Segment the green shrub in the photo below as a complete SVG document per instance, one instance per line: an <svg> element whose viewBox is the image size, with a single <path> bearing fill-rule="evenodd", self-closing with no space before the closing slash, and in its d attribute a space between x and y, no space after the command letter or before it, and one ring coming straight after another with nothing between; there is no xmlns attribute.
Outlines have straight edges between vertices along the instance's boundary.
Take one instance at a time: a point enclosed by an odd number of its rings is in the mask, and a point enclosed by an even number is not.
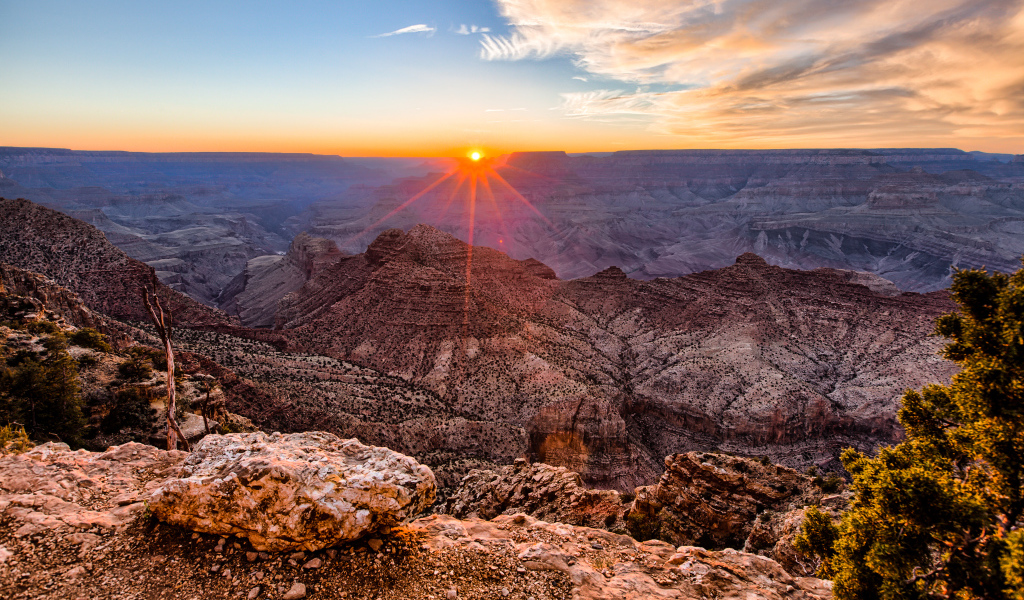
<svg viewBox="0 0 1024 600"><path fill-rule="evenodd" d="M661 529L659 520L656 515L650 515L638 512L629 512L626 517L626 525L632 537L639 541L644 541L653 539L657 539Z"/></svg>
<svg viewBox="0 0 1024 600"><path fill-rule="evenodd" d="M99 359L95 355L91 354L82 354L77 360L77 362L79 369L90 368L95 366L99 363Z"/></svg>
<svg viewBox="0 0 1024 600"><path fill-rule="evenodd" d="M90 328L82 328L69 335L68 340L72 345L95 350L106 353L112 352L111 347L107 341L105 336L94 329Z"/></svg>
<svg viewBox="0 0 1024 600"><path fill-rule="evenodd" d="M60 332L60 328L55 323L45 320L41 320L28 323L25 328L31 333L37 335L52 335Z"/></svg>
<svg viewBox="0 0 1024 600"><path fill-rule="evenodd" d="M118 391L114 397L114 404L101 424L101 430L107 433L114 433L126 428L130 429L149 430L153 425L156 419L156 410L151 408L151 395L148 389L135 386L130 386Z"/></svg>
<svg viewBox="0 0 1024 600"><path fill-rule="evenodd" d="M26 356L15 365L0 367L0 421L22 423L30 436L35 439L55 437L69 444L78 445L85 423L83 414L77 365L63 346L62 336L52 336L48 341L49 352L42 361Z"/></svg>
<svg viewBox="0 0 1024 600"><path fill-rule="evenodd" d="M122 362L118 367L119 376L123 379L129 381L140 381L147 380L151 377L153 372L152 363L150 359L147 355L140 353L130 353L126 361Z"/></svg>

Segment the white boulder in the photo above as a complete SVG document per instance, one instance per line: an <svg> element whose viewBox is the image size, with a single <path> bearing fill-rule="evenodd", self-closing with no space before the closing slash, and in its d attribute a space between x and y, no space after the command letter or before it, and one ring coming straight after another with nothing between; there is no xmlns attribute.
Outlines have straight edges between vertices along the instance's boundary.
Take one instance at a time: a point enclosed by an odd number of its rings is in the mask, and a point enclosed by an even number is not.
<svg viewBox="0 0 1024 600"><path fill-rule="evenodd" d="M205 436L181 466L181 472L154 490L148 501L150 509L159 520L195 531L248 538L256 550L273 551L300 549L313 551L359 538L376 530L408 521L434 502L436 487L433 472L413 459L386 448L366 446L353 439L344 440L326 432L309 432L285 435L254 433Z"/></svg>

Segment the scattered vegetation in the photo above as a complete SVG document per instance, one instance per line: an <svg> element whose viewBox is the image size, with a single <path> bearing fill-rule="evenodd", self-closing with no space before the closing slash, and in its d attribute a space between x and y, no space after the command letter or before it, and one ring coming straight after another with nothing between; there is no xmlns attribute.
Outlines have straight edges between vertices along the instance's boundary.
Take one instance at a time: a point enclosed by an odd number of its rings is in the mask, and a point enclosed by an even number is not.
<svg viewBox="0 0 1024 600"><path fill-rule="evenodd" d="M102 422L101 429L106 433L114 433L126 428L148 431L156 424L156 410L151 408L152 395L148 388L136 386L127 386L114 393L114 404L111 408Z"/></svg>
<svg viewBox="0 0 1024 600"><path fill-rule="evenodd" d="M72 333L67 337L70 344L81 347L95 350L100 352L109 353L112 349L105 336L94 329L90 328L82 328Z"/></svg>
<svg viewBox="0 0 1024 600"><path fill-rule="evenodd" d="M58 331L43 340L42 344L46 350L42 357L26 351L18 352L0 368L0 422L13 423L22 423L28 434L35 439L55 439L71 444L79 444L85 424L83 413L77 362L68 354L66 338Z"/></svg>
<svg viewBox="0 0 1024 600"><path fill-rule="evenodd" d="M957 272L951 290L961 311L938 318L936 332L950 339L942 354L962 367L949 386L934 385L905 393L899 416L908 440L871 458L849 449L842 455L843 464L852 476L856 498L838 526L819 511L809 511L796 547L820 559L819 575L834 580L834 593L839 600L866 599L987 598L1024 599L1024 418L1024 268L1011 275L972 270Z"/></svg>
<svg viewBox="0 0 1024 600"><path fill-rule="evenodd" d="M13 423L0 427L0 454L19 454L27 451L34 447L25 429L22 425Z"/></svg>
<svg viewBox="0 0 1024 600"><path fill-rule="evenodd" d="M643 541L655 539L659 539L661 528L660 522L657 515L646 514L634 511L627 514L626 519L626 525L630 535L637 540Z"/></svg>
<svg viewBox="0 0 1024 600"><path fill-rule="evenodd" d="M153 350L139 346L135 346L130 348L127 354L127 359L119 365L118 372L121 378L130 382L135 382L147 380L151 378L153 373Z"/></svg>

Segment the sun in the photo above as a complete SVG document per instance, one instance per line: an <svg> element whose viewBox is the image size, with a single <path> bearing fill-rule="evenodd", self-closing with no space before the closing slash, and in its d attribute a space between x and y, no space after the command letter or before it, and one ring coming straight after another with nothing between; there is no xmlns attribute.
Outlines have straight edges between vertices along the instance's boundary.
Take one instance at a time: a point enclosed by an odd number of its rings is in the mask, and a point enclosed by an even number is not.
<svg viewBox="0 0 1024 600"><path fill-rule="evenodd" d="M479 161L482 157L483 156L481 152L477 151L474 151L469 154L469 158L474 161Z"/></svg>

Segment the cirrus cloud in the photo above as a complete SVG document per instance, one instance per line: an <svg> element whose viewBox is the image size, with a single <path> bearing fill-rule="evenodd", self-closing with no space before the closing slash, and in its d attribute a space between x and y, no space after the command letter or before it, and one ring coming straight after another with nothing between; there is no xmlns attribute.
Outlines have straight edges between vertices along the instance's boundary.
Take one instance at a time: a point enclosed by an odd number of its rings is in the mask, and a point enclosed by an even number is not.
<svg viewBox="0 0 1024 600"><path fill-rule="evenodd" d="M952 143L959 140L990 140L996 147L1024 143L1024 0L784 0L498 0L500 10L512 30L506 36L484 35L479 55L486 60L524 60L566 55L591 76L641 86L637 91L604 90L564 94L562 108L573 118L651 117L652 130L722 145L860 145Z"/></svg>
<svg viewBox="0 0 1024 600"><path fill-rule="evenodd" d="M423 24L416 24L393 31L372 36L378 38L413 33L426 33L431 34L436 31L436 28Z"/></svg>

